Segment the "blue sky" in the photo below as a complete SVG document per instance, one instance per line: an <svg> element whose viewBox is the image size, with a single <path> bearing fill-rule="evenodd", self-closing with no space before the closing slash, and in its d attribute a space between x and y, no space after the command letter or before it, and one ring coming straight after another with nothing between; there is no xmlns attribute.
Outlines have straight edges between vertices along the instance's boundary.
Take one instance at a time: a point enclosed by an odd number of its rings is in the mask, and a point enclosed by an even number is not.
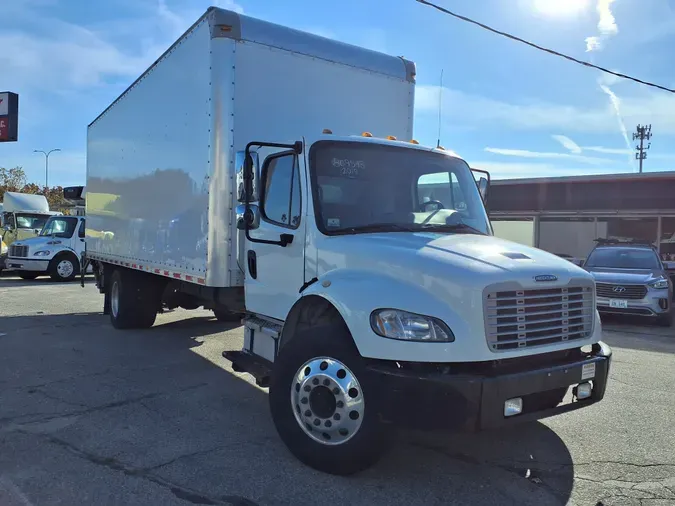
<svg viewBox="0 0 675 506"><path fill-rule="evenodd" d="M50 157L50 184L72 185L84 183L86 162L86 126L210 5L216 5L303 30L411 59L417 63L418 75L414 136L425 144L436 144L440 71L445 70L442 97L442 144L463 156L473 166L489 169L495 177L529 177L637 171L631 135L638 123L652 123L654 135L644 170L671 170L675 164L675 95L607 76L501 38L409 0L343 0L339 2L299 0L5 0L0 18L0 90L20 93L20 121L19 142L0 144L0 167L23 166L32 182L44 183L44 158L32 150L61 148ZM675 0L484 0L476 2L437 0L441 5L536 42L625 73L675 88L675 72L670 45L675 43Z"/></svg>

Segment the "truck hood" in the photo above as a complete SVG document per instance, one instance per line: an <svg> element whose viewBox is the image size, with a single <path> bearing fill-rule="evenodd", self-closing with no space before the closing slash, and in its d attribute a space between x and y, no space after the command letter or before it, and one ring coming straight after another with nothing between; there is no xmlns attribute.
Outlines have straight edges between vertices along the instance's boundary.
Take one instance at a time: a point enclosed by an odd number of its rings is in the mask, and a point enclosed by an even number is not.
<svg viewBox="0 0 675 506"><path fill-rule="evenodd" d="M639 284L646 284L661 278L665 277L661 270L621 269L617 269L599 268L595 269L589 268L590 273L597 282L614 283Z"/></svg>
<svg viewBox="0 0 675 506"><path fill-rule="evenodd" d="M321 244L321 256L329 261L320 263L327 271L338 268L372 269L376 266L394 276L416 279L422 282L420 277L449 278L459 285L479 286L518 279L524 287L544 287L549 285L545 282L535 281L535 276L555 276L560 282L566 282L573 277L590 279L590 274L568 261L550 253L494 237L470 234L449 234L425 232L417 233L394 233L361 234L331 237Z"/></svg>
<svg viewBox="0 0 675 506"><path fill-rule="evenodd" d="M29 247L29 254L32 255L36 251L43 249L49 249L50 247L54 248L59 246L64 243L64 239L60 238L53 238L49 236L39 236L33 238L18 240L13 243L13 245L18 246L24 245Z"/></svg>

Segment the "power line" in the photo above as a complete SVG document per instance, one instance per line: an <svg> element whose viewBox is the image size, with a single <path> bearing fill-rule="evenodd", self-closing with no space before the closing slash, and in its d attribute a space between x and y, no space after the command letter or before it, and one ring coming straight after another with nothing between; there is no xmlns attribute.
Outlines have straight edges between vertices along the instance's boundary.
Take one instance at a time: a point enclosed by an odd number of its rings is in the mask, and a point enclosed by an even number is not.
<svg viewBox="0 0 675 506"><path fill-rule="evenodd" d="M675 93L675 90L661 85L646 81L599 66L539 45L511 34L496 29L475 20L451 11L431 2L427 0L415 0L419 3L426 5L444 13L466 22L470 23L493 33L524 44L539 50L568 60L581 65L598 70L611 75L636 82L644 85L662 90L671 93Z"/></svg>

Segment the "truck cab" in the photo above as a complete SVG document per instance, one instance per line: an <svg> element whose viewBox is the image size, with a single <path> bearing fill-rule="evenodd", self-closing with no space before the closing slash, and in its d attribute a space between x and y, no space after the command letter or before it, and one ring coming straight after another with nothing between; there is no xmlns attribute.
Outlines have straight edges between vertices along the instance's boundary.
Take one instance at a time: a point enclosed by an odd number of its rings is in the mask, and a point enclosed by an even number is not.
<svg viewBox="0 0 675 506"><path fill-rule="evenodd" d="M80 271L80 257L84 251L85 221L84 216L66 216L60 215L50 217L37 236L27 239L16 241L10 245L7 260L7 268L17 271L18 276L24 279L34 279L42 275L48 275L56 281L72 281Z"/></svg>
<svg viewBox="0 0 675 506"><path fill-rule="evenodd" d="M14 192L5 192L2 211L0 215L0 241L1 245L0 258L0 272L7 267L6 260L10 246L13 242L24 239L32 238L39 234L44 225L51 216L59 215L62 213L50 211L47 199L42 195L37 195Z"/></svg>

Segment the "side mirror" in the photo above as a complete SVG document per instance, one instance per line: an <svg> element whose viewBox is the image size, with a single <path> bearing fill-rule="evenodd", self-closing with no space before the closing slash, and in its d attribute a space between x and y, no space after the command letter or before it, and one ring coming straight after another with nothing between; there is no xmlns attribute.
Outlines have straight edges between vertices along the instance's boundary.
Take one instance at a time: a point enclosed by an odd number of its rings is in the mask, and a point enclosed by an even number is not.
<svg viewBox="0 0 675 506"><path fill-rule="evenodd" d="M236 222L238 230L244 230L248 227L249 230L253 230L259 228L260 224L260 212L258 206L250 203L248 206L241 204L236 207Z"/></svg>
<svg viewBox="0 0 675 506"><path fill-rule="evenodd" d="M487 199L487 196L489 185L487 178L481 177L478 182L478 186L479 192L484 201L488 200Z"/></svg>
<svg viewBox="0 0 675 506"><path fill-rule="evenodd" d="M490 184L490 176L489 172L483 170L477 169L471 169L471 170L475 178L479 178L476 180L476 184L482 199L485 204L487 204L488 192Z"/></svg>
<svg viewBox="0 0 675 506"><path fill-rule="evenodd" d="M246 160L245 151L238 151L236 154L235 163L237 174L236 180L237 188L237 198L239 202L246 202L245 185L245 173L249 165L253 175L252 186L252 190L249 195L249 202L254 202L258 200L258 186L259 164L258 152L250 152L249 162L247 165Z"/></svg>
<svg viewBox="0 0 675 506"><path fill-rule="evenodd" d="M7 224L3 226L3 230L8 231L12 231L13 229L10 224Z"/></svg>

